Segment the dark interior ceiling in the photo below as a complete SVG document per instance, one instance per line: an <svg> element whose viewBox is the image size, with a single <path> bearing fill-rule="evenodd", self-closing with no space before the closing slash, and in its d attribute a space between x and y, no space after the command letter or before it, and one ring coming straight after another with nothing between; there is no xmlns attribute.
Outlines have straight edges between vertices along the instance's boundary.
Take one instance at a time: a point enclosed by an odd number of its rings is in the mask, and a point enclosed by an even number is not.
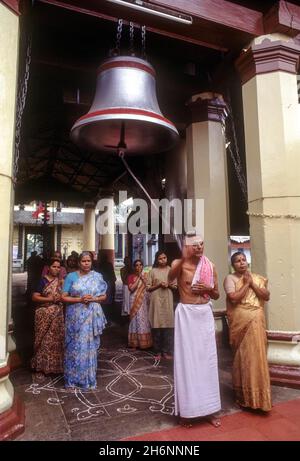
<svg viewBox="0 0 300 461"><path fill-rule="evenodd" d="M21 63L25 60L28 35L32 34L32 48L28 91L22 125L22 140L16 191L16 203L26 203L32 200L58 200L66 204L81 204L85 201L94 200L106 190L127 189L133 196L142 194L126 171L121 161L116 154L93 153L80 150L69 139L70 129L75 121L89 110L95 89L97 67L108 55L109 50L115 46L116 32L116 20L109 20L51 5L43 1L35 1L30 11L22 17L21 52ZM229 42L224 44L224 49L211 48L162 35L147 29L146 41L147 58L157 71L157 94L162 113L174 122L183 137L189 113L186 103L193 94L210 90L223 92L227 98L229 89L232 108L236 116L237 132L242 160L244 162L244 150L241 93L241 88L233 63L247 37L243 34L238 37L232 33L235 48L224 51ZM164 154L145 156L129 157L128 162L136 174L144 182L153 198L161 195L161 180L164 176ZM242 199L237 179L230 158L228 159L231 209L231 233L247 233L248 220L245 216L246 204ZM273 5L275 1L235 1L234 3L264 12ZM129 26L124 25L122 37L122 54L126 54L129 46ZM135 28L135 44L137 55L140 51L140 27ZM89 4L104 4L88 0ZM149 171L155 171L154 175L149 175ZM21 66L20 75L24 74Z"/></svg>
<svg viewBox="0 0 300 461"><path fill-rule="evenodd" d="M53 178L81 193L84 200L95 198L100 190L110 188L112 184L124 171L123 164L115 154L92 153L80 151L69 139L70 128L77 119L88 111L94 96L97 66L108 56L109 50L115 46L116 32L116 23L37 2L23 26L22 45L23 59L26 52L25 42L29 29L32 33L32 48L27 100L23 118L23 136L16 199L33 199L33 182L38 178ZM147 32L146 37L147 58L157 70L157 94L162 113L176 124L179 130L184 130L188 115L186 103L192 94L209 89L212 72L224 57L222 52ZM163 163L156 155L148 157L136 157L128 161L140 177L144 177L145 165L159 165L159 170L163 168ZM129 27L124 25L121 44L124 55L129 45ZM135 40L137 55L141 47L140 28L135 28ZM57 188L52 189L50 183L46 190L42 189L39 194L58 195ZM127 186L133 187L133 182L125 175L121 178ZM159 177L157 183L152 186L160 188Z"/></svg>

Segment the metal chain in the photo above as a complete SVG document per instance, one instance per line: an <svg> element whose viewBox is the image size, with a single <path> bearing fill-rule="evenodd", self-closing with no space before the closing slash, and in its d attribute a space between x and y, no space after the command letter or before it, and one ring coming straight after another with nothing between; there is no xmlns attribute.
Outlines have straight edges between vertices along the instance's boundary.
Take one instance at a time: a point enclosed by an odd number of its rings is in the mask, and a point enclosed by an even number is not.
<svg viewBox="0 0 300 461"><path fill-rule="evenodd" d="M118 19L118 24L117 28L116 41L115 53L118 55L120 55L120 46L122 33L123 23L123 19Z"/></svg>
<svg viewBox="0 0 300 461"><path fill-rule="evenodd" d="M235 168L242 192L244 196L245 201L248 202L247 183L246 177L243 168L237 139L236 130L232 109L231 102L231 97L228 91L227 96L228 103L227 104L229 115L229 119L231 122L231 128L233 136L234 150L232 150L231 145L228 146L231 157Z"/></svg>
<svg viewBox="0 0 300 461"><path fill-rule="evenodd" d="M135 56L134 47L134 26L133 22L130 21L129 26L130 24L130 54L131 56Z"/></svg>
<svg viewBox="0 0 300 461"><path fill-rule="evenodd" d="M271 219L275 218L276 219L293 219L298 220L300 219L300 215L286 214L274 214L256 213L247 211L246 214L251 217L258 217L266 219L268 218Z"/></svg>
<svg viewBox="0 0 300 461"><path fill-rule="evenodd" d="M29 77L30 73L31 56L32 48L32 36L30 35L28 39L28 43L27 48L24 74L22 80L19 81L17 98L16 111L15 141L14 163L13 166L13 182L15 183L17 179L19 165L21 136L22 120L24 110L26 102L26 98L27 94Z"/></svg>
<svg viewBox="0 0 300 461"><path fill-rule="evenodd" d="M239 161L237 160L235 155L233 151L230 146L228 146L231 158L233 162L234 166L237 176L245 201L248 202L248 199L246 182L243 170L242 171L242 167Z"/></svg>
<svg viewBox="0 0 300 461"><path fill-rule="evenodd" d="M146 27L144 24L141 28L142 45L142 56L145 60L146 56Z"/></svg>
<svg viewBox="0 0 300 461"><path fill-rule="evenodd" d="M219 117L220 121L222 130L226 144L226 149L228 149L234 166L238 181L240 185L244 200L248 203L248 199L247 186L246 178L243 169L241 159L239 152L238 144L237 140L234 120L230 102L230 98L228 94L227 107L228 111L228 115L225 121L220 113ZM233 136L233 140L229 140L227 135L226 124L226 120L228 124L229 118L231 122L231 127ZM232 149L231 145L231 141L233 141L234 149ZM216 100L217 104L219 102Z"/></svg>

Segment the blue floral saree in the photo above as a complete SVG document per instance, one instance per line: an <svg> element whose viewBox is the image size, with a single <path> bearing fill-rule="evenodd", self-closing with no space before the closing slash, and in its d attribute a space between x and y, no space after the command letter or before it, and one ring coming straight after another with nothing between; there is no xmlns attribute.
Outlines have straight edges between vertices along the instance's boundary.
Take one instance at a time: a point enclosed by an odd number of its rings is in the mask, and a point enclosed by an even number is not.
<svg viewBox="0 0 300 461"><path fill-rule="evenodd" d="M85 389L96 388L97 356L97 352L100 346L100 336L106 324L106 320L101 305L98 303L92 302L88 304L80 303L68 304L66 309L65 328L65 348L64 369L65 387L79 387ZM76 273L69 274L65 282L63 291L68 292L70 296L79 297L89 294L96 297L105 294L107 288L107 284L103 279L102 275L94 271L90 271L87 275L80 276Z"/></svg>

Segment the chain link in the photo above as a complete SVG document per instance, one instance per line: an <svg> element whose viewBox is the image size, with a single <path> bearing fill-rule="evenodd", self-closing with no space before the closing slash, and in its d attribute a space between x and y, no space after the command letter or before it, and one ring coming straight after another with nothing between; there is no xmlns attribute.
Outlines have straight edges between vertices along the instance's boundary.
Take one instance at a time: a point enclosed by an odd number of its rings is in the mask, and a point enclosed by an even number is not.
<svg viewBox="0 0 300 461"><path fill-rule="evenodd" d="M129 26L130 24L130 54L131 56L135 56L134 47L134 26L133 22L130 21Z"/></svg>
<svg viewBox="0 0 300 461"><path fill-rule="evenodd" d="M258 217L266 219L268 218L271 219L275 218L276 219L292 219L299 220L300 218L300 216L299 215L287 214L274 214L256 213L247 211L246 214L251 217Z"/></svg>
<svg viewBox="0 0 300 461"><path fill-rule="evenodd" d="M237 177L244 199L246 203L248 202L247 183L243 168L239 151L234 120L231 105L230 96L228 93L227 98L227 109L228 113L225 121L221 115L219 117L221 125L222 130L226 144L226 148L229 152L234 166ZM226 127L226 121L228 124L230 119L231 124L231 128L233 139L229 140ZM231 145L232 141L235 147L232 149Z"/></svg>
<svg viewBox="0 0 300 461"><path fill-rule="evenodd" d="M14 164L13 165L13 182L16 183L18 173L20 153L21 134L23 114L26 102L26 98L28 89L28 84L30 72L31 57L32 49L32 38L31 34L28 38L27 50L26 55L25 68L22 80L20 79L18 87L16 114L15 140Z"/></svg>
<svg viewBox="0 0 300 461"><path fill-rule="evenodd" d="M247 183L246 177L243 168L241 158L239 151L239 147L237 139L235 124L231 104L231 99L228 91L227 98L227 104L229 115L229 119L231 123L231 128L233 136L234 151L232 150L231 145L228 146L231 157L235 168L240 186L246 202L248 202Z"/></svg>
<svg viewBox="0 0 300 461"><path fill-rule="evenodd" d="M145 60L146 58L146 27L144 24L141 28L142 45L142 56Z"/></svg>
<svg viewBox="0 0 300 461"><path fill-rule="evenodd" d="M116 38L116 43L115 50L114 50L116 55L120 55L120 48L122 32L123 24L123 19L118 19L117 31Z"/></svg>

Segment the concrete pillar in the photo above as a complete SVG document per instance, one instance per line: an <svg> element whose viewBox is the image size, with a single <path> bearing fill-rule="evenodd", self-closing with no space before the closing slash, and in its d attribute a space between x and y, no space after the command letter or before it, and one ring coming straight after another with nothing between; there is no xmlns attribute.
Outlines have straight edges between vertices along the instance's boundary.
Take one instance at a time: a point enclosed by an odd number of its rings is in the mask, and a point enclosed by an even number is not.
<svg viewBox="0 0 300 461"><path fill-rule="evenodd" d="M62 231L62 225L60 224L59 223L56 227L56 243L55 248L56 250L61 252L61 247Z"/></svg>
<svg viewBox="0 0 300 461"><path fill-rule="evenodd" d="M115 236L114 231L115 230L111 229L111 232L107 233L104 234L99 236L99 246L100 250L99 250L101 255L106 254L107 256L108 261L114 264L115 256ZM109 196L104 198L107 200L107 212L112 212L113 214L114 206L114 198L113 196ZM111 219L113 220L110 222L114 222L114 217L112 214Z"/></svg>
<svg viewBox="0 0 300 461"><path fill-rule="evenodd" d="M124 259L126 255L126 236L124 234L120 234L122 235L122 258Z"/></svg>
<svg viewBox="0 0 300 461"><path fill-rule="evenodd" d="M127 252L126 256L128 256L132 265L133 261L133 237L131 233L127 233L129 234L126 234L127 244Z"/></svg>
<svg viewBox="0 0 300 461"><path fill-rule="evenodd" d="M254 39L249 48L238 58L237 65L243 82L243 104L244 112L249 210L250 225L252 270L268 277L271 297L266 310L269 333L268 359L271 364L271 376L275 382L300 385L300 311L299 307L300 291L300 142L300 112L297 89L297 74L300 46L295 44L292 39L281 34L272 34Z"/></svg>
<svg viewBox="0 0 300 461"><path fill-rule="evenodd" d="M16 99L16 90L18 57L19 17L1 3L0 4L0 84L0 198L1 219L0 234L0 250L2 261L0 268L0 440L4 440L15 436L24 430L24 408L15 395L13 387L9 379L8 352L8 343L7 339L8 327L8 322L10 318L11 288L11 275L13 211L13 188L12 177L14 146L14 138Z"/></svg>
<svg viewBox="0 0 300 461"><path fill-rule="evenodd" d="M165 192L165 196L170 202L173 200L180 200L183 208L184 204L184 199L186 198L187 184L187 173L186 144L185 139L180 138L179 142L177 144L170 152L166 153L166 164L168 167L166 170ZM159 247L160 249L164 248L168 256L169 264L173 260L181 257L181 250L173 234L169 235L159 235ZM173 221L172 223L173 227L175 224Z"/></svg>
<svg viewBox="0 0 300 461"><path fill-rule="evenodd" d="M147 265L152 266L154 261L152 259L152 247L151 238L151 234L149 234L146 236L147 254Z"/></svg>
<svg viewBox="0 0 300 461"><path fill-rule="evenodd" d="M18 227L18 249L17 258L19 259L23 259L23 248L24 230L24 226L21 224L19 224Z"/></svg>
<svg viewBox="0 0 300 461"><path fill-rule="evenodd" d="M210 93L202 93L192 97L189 105L191 112L191 121L187 129L186 143L187 161L187 198L204 199L204 229L198 229L204 233L205 253L210 260L215 264L217 272L220 290L220 299L213 304L218 309L225 309L225 296L222 286L223 280L228 273L229 267L228 257L229 225L226 158L225 139L222 127L226 113L226 106L221 95Z"/></svg>
<svg viewBox="0 0 300 461"><path fill-rule="evenodd" d="M83 250L86 251L95 251L95 246L96 238L95 233L96 229L95 218L95 204L93 203L85 203L84 206L84 212L83 235Z"/></svg>

